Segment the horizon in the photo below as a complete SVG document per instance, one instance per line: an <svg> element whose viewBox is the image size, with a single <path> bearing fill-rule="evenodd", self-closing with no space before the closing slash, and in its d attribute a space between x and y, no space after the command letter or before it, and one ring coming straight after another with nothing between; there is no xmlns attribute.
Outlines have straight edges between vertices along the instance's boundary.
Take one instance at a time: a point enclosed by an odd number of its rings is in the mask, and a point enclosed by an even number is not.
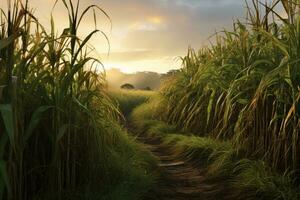
<svg viewBox="0 0 300 200"><path fill-rule="evenodd" d="M166 74L171 71L174 70L180 70L178 69L171 69L165 72L148 71L140 71L126 72L122 71L122 69L115 67L117 68L113 67L111 68L105 69L106 72L117 72L129 75L141 73L156 73L160 75L162 75Z"/></svg>
<svg viewBox="0 0 300 200"><path fill-rule="evenodd" d="M144 199L177 200L185 199L264 200L300 200L300 123L300 0L102 0L1 0L0 5L0 88L0 200L64 199L73 200L140 200Z"/></svg>

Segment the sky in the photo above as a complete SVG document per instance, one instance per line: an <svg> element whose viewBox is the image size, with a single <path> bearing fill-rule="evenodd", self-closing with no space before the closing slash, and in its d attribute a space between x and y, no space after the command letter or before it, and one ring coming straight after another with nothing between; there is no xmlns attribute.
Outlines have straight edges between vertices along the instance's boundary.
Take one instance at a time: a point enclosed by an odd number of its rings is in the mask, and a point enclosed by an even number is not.
<svg viewBox="0 0 300 200"><path fill-rule="evenodd" d="M208 44L208 38L217 31L232 27L233 19L244 17L245 11L244 0L79 0L83 8L90 4L97 4L109 15L112 22L112 30L109 21L102 13L97 14L97 28L102 30L106 34L109 39L110 45L110 50L108 55L109 46L104 37L99 34L93 39L91 43L97 51L97 55L102 61L106 69L113 68L118 68L125 72L130 73L138 71L153 71L163 73L173 69L179 68L181 64L179 57L186 54L189 46L196 49ZM30 7L32 7L42 24L50 24L50 14L55 0L30 0ZM60 2L54 10L54 16L56 24L58 31L67 26L68 21L65 9ZM94 28L93 21L93 14L90 14L82 24L80 34L84 35ZM7 1L0 0L0 7Z"/></svg>

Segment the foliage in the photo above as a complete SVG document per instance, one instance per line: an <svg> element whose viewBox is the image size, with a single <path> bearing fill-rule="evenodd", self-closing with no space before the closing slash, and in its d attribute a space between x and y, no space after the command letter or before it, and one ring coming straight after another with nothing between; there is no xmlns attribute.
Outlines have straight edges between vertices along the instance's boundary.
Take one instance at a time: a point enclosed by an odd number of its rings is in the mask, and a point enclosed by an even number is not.
<svg viewBox="0 0 300 200"><path fill-rule="evenodd" d="M279 174L275 172L263 160L251 160L245 157L244 152L237 152L233 147L231 141L223 141L212 138L195 136L184 131L178 129L174 126L169 125L162 121L155 120L155 116L145 115L144 111L148 112L152 110L147 110L149 103L142 105L133 111L132 117L134 119L134 125L136 132L144 134L154 138L160 138L165 145L173 146L172 152L192 163L203 171L205 170L208 180L214 182L218 182L219 185L224 184L232 190L234 194L231 199L241 199L245 200L258 199L264 200L268 199L293 200L299 199L299 188L296 187L292 174L287 173L283 174Z"/></svg>
<svg viewBox="0 0 300 200"><path fill-rule="evenodd" d="M153 90L148 86L144 88L142 89L148 91L149 91Z"/></svg>
<svg viewBox="0 0 300 200"><path fill-rule="evenodd" d="M128 83L135 86L136 89L140 89L141 90L147 87L149 87L153 89L154 90L158 90L160 86L163 74L161 74L154 72L146 72L148 71L143 72L129 73L124 73L119 70L120 69L116 69L112 68L114 69L108 69L106 72L106 78L108 83L108 87L112 89L119 89L121 84L122 85Z"/></svg>
<svg viewBox="0 0 300 200"><path fill-rule="evenodd" d="M134 90L135 88L132 84L126 83L122 85L121 84L120 89Z"/></svg>
<svg viewBox="0 0 300 200"><path fill-rule="evenodd" d="M150 99L154 94L155 93L150 91L134 90L110 90L109 95L113 100L115 104L119 109L125 117L129 117L134 108L144 103Z"/></svg>
<svg viewBox="0 0 300 200"><path fill-rule="evenodd" d="M90 54L93 48L88 45L91 38L99 33L106 37L99 29L94 29L83 38L79 38L78 33L82 20L91 12L96 20L98 14L102 14L110 20L106 12L96 5L92 5L80 11L79 1L64 0L55 2L64 4L69 17L69 26L57 35L53 17L51 17L50 32L46 30L28 8L28 1L8 0L8 11L2 10L0 16L0 148L0 199L24 200L29 199L100 199L99 195L105 191L109 192L106 187L129 183L128 188L119 188L130 196L131 192L126 190L136 186L141 191L135 191L135 198L146 190L153 180L149 174L149 155L139 147L117 125L120 113L106 93L106 84L103 73L98 73L97 68L102 64ZM145 154L137 153L140 150Z"/></svg>
<svg viewBox="0 0 300 200"><path fill-rule="evenodd" d="M299 8L299 1L295 0L287 1L276 1L269 5L253 0L251 6L247 4L248 10L248 18L246 23L238 21L234 23L233 31L223 31L215 36L215 40L209 48L203 48L198 51L190 49L187 56L183 58L183 68L164 85L162 93L167 102L165 120L197 134L210 136L221 139L233 139L237 149L243 148L248 155L263 159L273 167L282 171L289 170L299 171L300 164L299 157L299 126L300 122L299 113L300 82L299 61L300 16L297 12ZM283 4L289 18L285 19L274 10Z"/></svg>

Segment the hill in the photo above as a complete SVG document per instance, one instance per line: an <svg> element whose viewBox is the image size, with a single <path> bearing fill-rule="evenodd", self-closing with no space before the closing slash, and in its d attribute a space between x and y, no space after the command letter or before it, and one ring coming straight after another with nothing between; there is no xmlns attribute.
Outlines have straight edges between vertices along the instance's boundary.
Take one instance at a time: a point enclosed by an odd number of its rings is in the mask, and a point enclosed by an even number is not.
<svg viewBox="0 0 300 200"><path fill-rule="evenodd" d="M164 76L161 74L154 72L139 72L131 74L124 73L122 72L118 69L109 69L111 70L107 70L106 75L108 86L111 88L120 88L120 86L127 83L132 85L137 89L144 89L148 87L152 89L152 90L156 90L159 89L162 80Z"/></svg>
<svg viewBox="0 0 300 200"><path fill-rule="evenodd" d="M108 85L109 88L114 89L119 89L122 85L127 84L133 85L136 89L144 90L145 89L158 90L160 87L163 81L170 77L174 76L180 70L170 70L169 72L165 73L150 72L148 71L142 72L138 72L130 74L121 72L120 69L114 68L111 69L106 71L106 78Z"/></svg>

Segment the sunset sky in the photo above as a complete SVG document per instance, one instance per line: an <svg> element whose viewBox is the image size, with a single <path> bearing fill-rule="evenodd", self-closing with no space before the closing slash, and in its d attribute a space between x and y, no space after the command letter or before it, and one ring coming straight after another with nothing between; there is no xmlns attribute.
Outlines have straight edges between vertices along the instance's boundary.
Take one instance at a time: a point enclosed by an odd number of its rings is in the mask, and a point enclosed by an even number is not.
<svg viewBox="0 0 300 200"><path fill-rule="evenodd" d="M104 38L100 36L94 39L92 43L96 48L106 68L120 68L123 72L150 71L165 72L171 69L180 68L180 63L177 58L186 54L188 47L198 48L204 45L207 41L208 37L216 31L227 27L231 27L233 19L239 18L243 16L245 11L243 0L80 0L83 7L89 4L97 4L105 10L109 15L112 21L112 30L110 30L109 21L102 15L98 15L98 28L104 31L110 39L111 49L109 56L107 56L108 46ZM49 24L50 18L50 12L55 0L30 0L30 6L35 9L35 13L43 24ZM57 29L67 26L68 21L64 7L60 4L55 8L54 17L55 15ZM93 16L91 15L89 19L82 24L82 35L93 28ZM0 5L2 6L7 2L1 0Z"/></svg>

